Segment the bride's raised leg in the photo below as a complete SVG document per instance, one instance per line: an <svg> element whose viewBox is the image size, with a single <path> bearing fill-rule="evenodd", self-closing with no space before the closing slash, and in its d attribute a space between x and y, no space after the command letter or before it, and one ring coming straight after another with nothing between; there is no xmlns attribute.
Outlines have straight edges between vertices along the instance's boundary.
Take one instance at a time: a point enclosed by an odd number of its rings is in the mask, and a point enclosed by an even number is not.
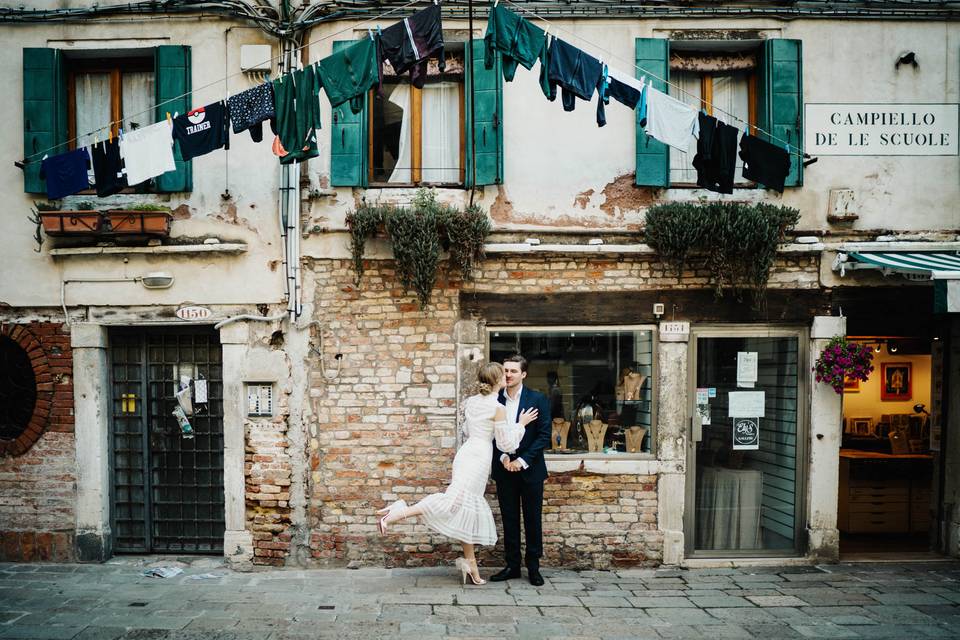
<svg viewBox="0 0 960 640"><path fill-rule="evenodd" d="M419 504L408 507L404 500L398 500L384 508L377 511L376 513L383 516L378 523L381 535L385 535L389 525L393 524L402 520L422 514L423 511Z"/></svg>

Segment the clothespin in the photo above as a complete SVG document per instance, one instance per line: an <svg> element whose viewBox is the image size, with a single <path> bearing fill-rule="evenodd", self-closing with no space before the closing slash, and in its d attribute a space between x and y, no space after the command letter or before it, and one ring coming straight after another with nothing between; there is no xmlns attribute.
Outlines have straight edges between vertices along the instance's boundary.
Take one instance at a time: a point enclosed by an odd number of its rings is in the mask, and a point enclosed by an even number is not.
<svg viewBox="0 0 960 640"><path fill-rule="evenodd" d="M377 31L378 35L382 35L382 31L381 26L380 24L377 24Z"/></svg>
<svg viewBox="0 0 960 640"><path fill-rule="evenodd" d="M499 0L494 0L494 5L492 6L496 7L497 7L497 6L499 2Z"/></svg>
<svg viewBox="0 0 960 640"><path fill-rule="evenodd" d="M374 39L372 28L368 27L368 35L371 40L375 40Z"/></svg>
<svg viewBox="0 0 960 640"><path fill-rule="evenodd" d="M171 123L172 123L172 118L170 112L166 112L166 120Z"/></svg>
<svg viewBox="0 0 960 640"><path fill-rule="evenodd" d="M108 140L112 145L112 126L109 126L108 129Z"/></svg>

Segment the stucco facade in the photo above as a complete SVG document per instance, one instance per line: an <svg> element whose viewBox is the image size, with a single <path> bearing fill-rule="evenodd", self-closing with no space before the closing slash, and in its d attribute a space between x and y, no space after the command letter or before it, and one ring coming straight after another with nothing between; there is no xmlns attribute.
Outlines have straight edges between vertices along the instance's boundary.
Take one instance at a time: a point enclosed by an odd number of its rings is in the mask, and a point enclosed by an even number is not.
<svg viewBox="0 0 960 640"><path fill-rule="evenodd" d="M113 552L110 432L112 411L111 329L204 326L245 315L215 328L222 351L223 553L236 564L410 565L444 563L457 554L456 545L412 522L388 539L378 538L374 511L397 497L409 500L443 487L458 443L458 412L480 359L488 357L490 326L652 326L667 320L691 322L693 339L658 335L656 442L649 453L614 459L600 455L550 457L544 512L546 563L580 568L688 562L691 555L690 385L697 329L758 326L796 331L802 368L798 461L801 536L791 557L832 561L838 557L837 474L842 398L806 374L831 336L845 333L854 289L862 299L931 286L866 272L838 275L831 266L847 241L887 250L901 242L925 242L931 250L960 251L960 157L821 157L804 170L803 183L782 193L747 187L725 197L701 189L634 186L636 114L612 102L605 127L597 128L593 103L568 113L541 95L534 68L503 84L503 181L474 189L439 189L440 200L461 207L475 201L489 213L493 230L475 280L466 284L443 265L431 304L423 309L397 283L389 242L377 237L367 245L368 270L359 286L353 279L346 216L362 202L409 204L414 189L331 187L333 112L321 97L320 155L300 167L298 255L288 254L280 225L281 172L267 140L255 145L246 133L232 136L231 147L193 160L193 190L187 193L111 196L110 205L146 201L170 206L174 213L170 237L159 246L71 248L46 237L38 252L28 215L36 195L23 194L23 173L10 162L0 174L0 190L7 204L7 232L1 235L0 320L9 325L54 324L72 342L74 432L49 426L26 458L1 460L0 531L47 535L53 513L73 517L71 557L103 561ZM710 17L675 15L596 18L551 17L552 30L621 69L632 68L636 38L735 40L783 38L802 41L803 103L960 103L960 9L937 19L754 15ZM0 103L13 125L0 132L3 147L22 153L22 48L45 47L74 52L186 45L192 50L192 104L199 106L253 86L255 79L240 68L240 46L265 43L279 57L281 42L245 20L186 14L57 23L0 23L11 53L0 60L0 76L8 81ZM655 203L715 201L779 203L800 210L800 221L773 265L768 309L757 312L714 301L705 274L694 266L679 274L643 242L645 211ZM394 15L368 21L332 19L304 30L298 43L304 64L329 55L334 41L366 37L368 27L395 21ZM23 518L21 484L32 477L18 465L36 455L58 460L42 472L64 483L72 499L35 507L37 518ZM940 550L957 555L957 437L945 447ZM852 190L857 220L842 226L829 223L832 190ZM249 416L246 392L248 383L273 385L273 415ZM286 259L299 267L301 315L288 318ZM957 313L936 316L949 344L947 366L956 369ZM171 288L149 291L133 279L158 270L174 277ZM448 40L466 40L469 22L459 16L443 20ZM184 322L174 312L187 304L210 308L211 319ZM905 50L914 51L920 66L894 66ZM960 413L950 404L944 431L956 430ZM496 564L500 549L486 549L481 562ZM473 38L483 37L485 12L475 20ZM666 303L669 316L654 316L651 302ZM3 550L8 557L29 557L24 551ZM65 449L74 459L61 470ZM954 400L960 376L951 376Z"/></svg>

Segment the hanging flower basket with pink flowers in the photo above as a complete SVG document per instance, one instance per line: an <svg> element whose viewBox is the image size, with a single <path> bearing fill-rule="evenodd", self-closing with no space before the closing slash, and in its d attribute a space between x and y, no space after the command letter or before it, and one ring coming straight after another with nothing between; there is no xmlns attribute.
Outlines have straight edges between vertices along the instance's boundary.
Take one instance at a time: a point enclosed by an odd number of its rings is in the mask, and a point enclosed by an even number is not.
<svg viewBox="0 0 960 640"><path fill-rule="evenodd" d="M814 368L816 381L828 384L839 394L843 393L845 379L867 381L874 368L872 364L873 352L867 345L855 342L850 342L843 336L837 336L833 337L817 359Z"/></svg>

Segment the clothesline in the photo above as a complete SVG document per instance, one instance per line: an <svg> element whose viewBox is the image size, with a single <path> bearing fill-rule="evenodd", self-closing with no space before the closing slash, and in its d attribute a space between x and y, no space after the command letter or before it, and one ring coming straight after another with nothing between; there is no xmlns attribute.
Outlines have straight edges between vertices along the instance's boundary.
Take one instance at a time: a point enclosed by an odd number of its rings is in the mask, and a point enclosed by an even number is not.
<svg viewBox="0 0 960 640"><path fill-rule="evenodd" d="M24 161L29 162L35 158L40 157L52 151L68 145L85 137L97 134L102 131L111 129L115 125L121 125L124 120L128 120L137 116L154 112L156 108L175 101L214 86L217 86L229 79L245 73L242 70L227 75L219 79L158 103L147 109L128 115L122 119L109 122L84 134L79 134L75 137L24 157ZM389 10L333 33L309 42L293 49L288 53L295 54L312 45L318 44L347 32L353 31L358 27L373 22L422 2L422 0L413 0L406 4ZM284 57L284 53L259 63L257 67L280 60Z"/></svg>
<svg viewBox="0 0 960 640"><path fill-rule="evenodd" d="M667 86L675 89L681 93L698 99L705 105L709 106L712 111L720 113L739 123L745 124L747 133L751 128L769 137L770 141L780 143L792 155L796 155L801 163L806 156L797 145L792 144L776 136L772 133L747 122L733 114L726 111L710 102L692 94L676 84L672 83L640 66L633 61L629 61L616 55L612 51L546 19L533 11L509 0L502 0L504 4L508 4L548 25L550 29L564 32L593 47L608 54L610 58L628 64L633 68L640 71L646 75L662 82ZM791 147L797 151L790 151ZM495 0L495 4L500 0Z"/></svg>
<svg viewBox="0 0 960 640"><path fill-rule="evenodd" d="M374 35L354 41L347 47L307 66L280 74L276 80L187 112L149 126L125 132L118 138L119 151L98 145L64 153L49 159L44 155L40 177L54 172L54 184L47 180L48 198L55 199L86 188L85 169L92 159L101 198L116 192L125 178L130 185L175 170L174 141L179 142L183 161L229 146L230 124L235 134L248 129L255 142L262 140L262 122L269 119L276 137L271 149L284 165L318 156L317 131L320 127L319 91L324 90L334 108L349 101L354 114L362 112L362 96L382 82L382 63L387 62L399 73L410 72L412 86L422 87L427 75L427 59L439 55L441 72L444 67L441 9L437 0L428 7ZM518 60L529 70L538 58L541 64L541 87L549 100L555 100L557 85L562 86L564 111L573 111L575 97L589 101L596 86L598 91L597 124L605 125L604 106L611 96L631 109L637 108L648 135L685 151L693 138L699 138L697 155L698 185L727 194L732 184L737 130L663 93L641 79L640 88L626 85L635 77L616 70L558 38L550 39L548 33L494 2L487 27L485 65L490 68L495 50L502 55L504 80L512 81ZM740 145L745 177L783 191L783 178L790 171L789 150L746 135ZM291 50L285 56L354 29L419 2L416 0ZM126 116L132 118L194 93L190 92L163 101L149 110ZM196 91L219 85L236 73L200 87ZM528 50L516 50L520 29ZM103 126L70 141L102 131ZM31 157L62 146L62 142ZM764 163L773 173L763 173Z"/></svg>

